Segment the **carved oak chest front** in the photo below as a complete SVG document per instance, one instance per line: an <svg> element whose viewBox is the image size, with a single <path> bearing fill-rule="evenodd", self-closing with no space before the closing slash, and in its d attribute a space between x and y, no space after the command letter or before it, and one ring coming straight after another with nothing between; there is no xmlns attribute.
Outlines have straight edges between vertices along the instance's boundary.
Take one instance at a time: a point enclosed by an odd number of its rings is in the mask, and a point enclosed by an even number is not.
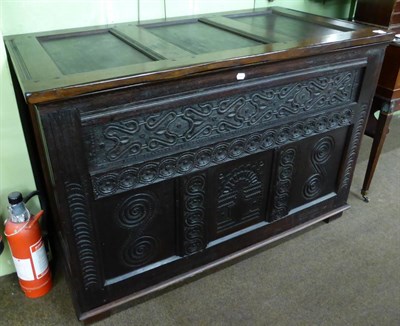
<svg viewBox="0 0 400 326"><path fill-rule="evenodd" d="M78 316L85 320L201 272L320 221L339 216L348 207L346 203L360 141L379 72L384 49L392 36L388 34L375 34L371 29L355 24L276 8L265 10L194 17L173 21L159 21L137 25L129 23L105 27L7 37L6 42L25 129L35 135L30 151L35 168L38 186L47 192Z"/></svg>

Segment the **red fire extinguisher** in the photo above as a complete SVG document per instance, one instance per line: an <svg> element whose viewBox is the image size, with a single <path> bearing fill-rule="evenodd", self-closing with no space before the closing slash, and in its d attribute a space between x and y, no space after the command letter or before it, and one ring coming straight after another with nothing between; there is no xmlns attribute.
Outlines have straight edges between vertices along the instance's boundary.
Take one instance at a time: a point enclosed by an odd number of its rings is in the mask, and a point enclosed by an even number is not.
<svg viewBox="0 0 400 326"><path fill-rule="evenodd" d="M37 215L32 216L26 207L21 193L17 192L13 192L8 195L10 217L5 224L5 233L11 250L12 256L19 280L20 285L26 296L30 298L35 298L40 297L49 292L52 287L52 279L45 248L41 233L39 220L45 211L40 211Z"/></svg>

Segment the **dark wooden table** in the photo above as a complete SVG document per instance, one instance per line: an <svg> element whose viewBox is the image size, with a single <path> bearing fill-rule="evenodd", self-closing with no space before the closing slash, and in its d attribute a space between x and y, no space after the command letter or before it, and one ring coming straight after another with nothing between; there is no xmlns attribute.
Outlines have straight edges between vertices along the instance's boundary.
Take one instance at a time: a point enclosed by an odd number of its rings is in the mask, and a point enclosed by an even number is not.
<svg viewBox="0 0 400 326"><path fill-rule="evenodd" d="M365 201L370 201L367 196L378 162L389 128L393 113L400 110L400 37L387 48L372 107L371 109L365 134L373 138L373 143L371 149L369 160L361 193ZM372 24L378 28L388 29L396 33L400 33L400 0L358 0L355 15L355 20L359 22ZM379 114L377 119L376 113Z"/></svg>
<svg viewBox="0 0 400 326"><path fill-rule="evenodd" d="M365 201L369 202L368 193L376 167L389 129L391 120L395 112L400 111L400 42L393 42L387 49L378 84L366 129L365 134L373 138L373 142L363 185L361 193ZM375 115L378 113L378 117Z"/></svg>
<svg viewBox="0 0 400 326"><path fill-rule="evenodd" d="M384 52L393 35L374 33L371 28L344 21L320 17L280 8L272 8L157 21L12 36L5 38L16 93L38 185L48 198L60 253L65 257L66 271L78 317L85 321L105 315L131 302L238 257L321 221L336 218L349 208L347 200L361 139L376 86Z"/></svg>

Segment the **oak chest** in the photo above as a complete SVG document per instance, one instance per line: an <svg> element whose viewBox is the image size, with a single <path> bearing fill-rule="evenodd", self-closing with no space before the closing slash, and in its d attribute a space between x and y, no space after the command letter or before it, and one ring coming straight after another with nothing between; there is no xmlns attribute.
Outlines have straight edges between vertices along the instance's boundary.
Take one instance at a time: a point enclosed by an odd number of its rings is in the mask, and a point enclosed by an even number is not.
<svg viewBox="0 0 400 326"><path fill-rule="evenodd" d="M85 320L189 277L318 222L339 216L349 207L346 203L361 138L379 73L384 50L392 35L375 33L369 27L278 8L219 14L137 24L133 23L7 37L6 41L16 92L26 133L32 133L30 151L38 185L47 193L77 312L80 319Z"/></svg>

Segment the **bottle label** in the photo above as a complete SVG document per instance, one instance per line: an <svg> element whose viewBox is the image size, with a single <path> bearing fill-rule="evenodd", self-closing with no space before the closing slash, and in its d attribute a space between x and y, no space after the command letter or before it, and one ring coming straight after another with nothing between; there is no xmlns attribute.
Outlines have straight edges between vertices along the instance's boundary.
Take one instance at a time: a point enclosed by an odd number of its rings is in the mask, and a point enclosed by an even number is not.
<svg viewBox="0 0 400 326"><path fill-rule="evenodd" d="M12 256L14 263L18 277L22 280L28 281L32 281L35 279L30 259L21 259L13 257Z"/></svg>
<svg viewBox="0 0 400 326"><path fill-rule="evenodd" d="M42 278L47 272L49 268L48 266L48 262L44 244L41 238L38 242L31 246L30 245L30 249L33 265L37 280L38 279Z"/></svg>

